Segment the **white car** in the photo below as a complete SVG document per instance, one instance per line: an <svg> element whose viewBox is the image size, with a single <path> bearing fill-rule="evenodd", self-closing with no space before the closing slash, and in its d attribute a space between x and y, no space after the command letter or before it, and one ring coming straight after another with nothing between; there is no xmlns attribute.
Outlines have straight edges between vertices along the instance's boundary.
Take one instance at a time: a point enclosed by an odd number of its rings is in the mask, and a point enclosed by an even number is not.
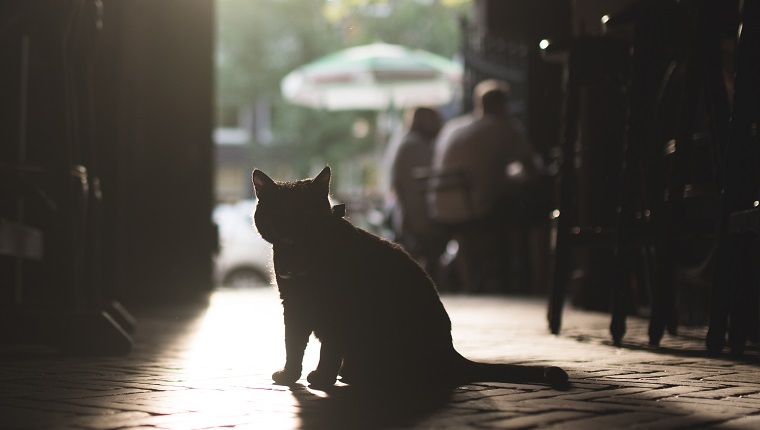
<svg viewBox="0 0 760 430"><path fill-rule="evenodd" d="M262 286L270 285L272 278L272 248L270 244L262 239L252 222L252 216L255 206L255 200L243 200L233 204L220 204L213 210L213 219L218 227L220 246L219 251L215 258L215 281L217 285L237 287Z"/></svg>

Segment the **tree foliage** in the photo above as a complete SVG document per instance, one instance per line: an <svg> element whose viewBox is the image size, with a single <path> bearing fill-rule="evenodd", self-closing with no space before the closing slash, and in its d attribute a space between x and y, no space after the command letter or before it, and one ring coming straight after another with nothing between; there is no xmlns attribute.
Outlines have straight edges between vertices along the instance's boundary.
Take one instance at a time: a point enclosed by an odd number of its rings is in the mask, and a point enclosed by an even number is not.
<svg viewBox="0 0 760 430"><path fill-rule="evenodd" d="M331 24L322 18L322 2L317 0L220 0L218 10L218 47L217 51L218 91L223 104L246 104L260 97L276 97L279 93L279 81L287 73L294 68L332 50L338 42Z"/></svg>
<svg viewBox="0 0 760 430"><path fill-rule="evenodd" d="M459 39L458 35L459 27L458 18L469 13L470 2L466 0L387 0L383 1L371 0L341 0L328 2L326 9L326 17L341 25L345 43L352 45L357 45L379 41L427 50L446 57L451 57L457 53Z"/></svg>
<svg viewBox="0 0 760 430"><path fill-rule="evenodd" d="M456 53L459 39L457 16L469 10L469 1L463 0L218 0L217 94L219 111L232 107L250 106L264 101L272 107L271 142L252 141L254 165L275 170L278 164L288 163L294 176L309 175L315 161L337 164L372 150L374 130L364 137L357 137L352 132L353 124L360 119L374 125L374 112L325 112L292 105L282 100L279 90L281 79L290 71L317 58L345 47L380 41L424 49L449 57Z"/></svg>

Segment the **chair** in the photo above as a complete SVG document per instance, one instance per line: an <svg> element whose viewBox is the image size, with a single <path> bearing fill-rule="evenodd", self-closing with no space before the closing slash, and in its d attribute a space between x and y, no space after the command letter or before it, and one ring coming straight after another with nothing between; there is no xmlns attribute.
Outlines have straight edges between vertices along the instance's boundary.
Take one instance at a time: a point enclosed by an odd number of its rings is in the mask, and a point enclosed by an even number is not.
<svg viewBox="0 0 760 430"><path fill-rule="evenodd" d="M415 179L423 182L424 195L422 197L427 201L428 217L436 223L444 225L454 225L469 221L473 218L474 212L469 183L466 173L458 170L439 171L429 168L418 168L412 173ZM440 210L444 205L446 209L445 213Z"/></svg>
<svg viewBox="0 0 760 430"><path fill-rule="evenodd" d="M566 58L567 83L561 170L559 176L559 194L558 209L554 215L556 219L556 234L553 278L550 292L548 316L550 330L554 335L560 332L562 310L573 264L572 257L575 250L583 248L604 248L615 258L619 232L617 211L622 176L629 61L628 46L625 42L608 38L587 36L575 39L564 45L549 45L544 51L546 56ZM582 161L580 154L584 153L594 161L604 162L601 169L590 168L584 173L591 175L603 172L610 173L612 177L587 179L586 184L602 180L606 186L596 196L583 198L577 167ZM615 277L619 268L612 268Z"/></svg>
<svg viewBox="0 0 760 430"><path fill-rule="evenodd" d="M725 162L725 180L720 213L721 222L712 292L710 320L706 343L708 354L718 356L725 346L727 333L732 355L742 355L747 339L760 339L760 328L758 304L760 297L760 280L758 276L757 263L760 259L757 244L760 233L760 178L757 172L759 142L758 131L760 120L760 84L757 79L760 74L760 3L747 1L744 5L742 31L738 47L734 105Z"/></svg>
<svg viewBox="0 0 760 430"><path fill-rule="evenodd" d="M641 284L649 291L651 303L649 343L658 346L666 328L673 334L677 332L678 316L676 304L675 275L683 256L683 247L699 241L709 249L716 240L721 150L727 119L725 91L720 78L717 25L711 24L709 5L696 1L685 2L647 3L609 21L609 25L632 23L637 31L629 64L621 59L616 63L603 45L593 46L585 58L593 60L595 55L620 67L619 76L630 76L630 83L623 87L629 95L624 144L625 152L619 191L618 216L605 225L580 225L572 221L577 208L570 183L565 177L569 173L572 179L572 168L564 167L561 183L560 216L558 221L555 279L549 309L550 328L554 334L559 331L561 309L568 272L570 250L582 246L600 246L611 248L614 252L611 332L614 344L620 344L625 332L626 317L634 300L632 285ZM565 166L569 165L577 134L573 103L585 70L572 60L579 57L580 48L572 47L569 56L568 121L564 149ZM563 208L571 208L569 221Z"/></svg>

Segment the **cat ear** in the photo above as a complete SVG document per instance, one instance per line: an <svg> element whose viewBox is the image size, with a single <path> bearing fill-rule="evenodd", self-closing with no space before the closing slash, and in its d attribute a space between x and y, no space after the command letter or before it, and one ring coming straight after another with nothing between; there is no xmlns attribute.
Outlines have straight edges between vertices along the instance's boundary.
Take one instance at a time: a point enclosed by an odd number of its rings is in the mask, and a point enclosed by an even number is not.
<svg viewBox="0 0 760 430"><path fill-rule="evenodd" d="M328 195L329 193L329 188L331 172L330 167L326 166L313 180L313 184L317 186L321 193Z"/></svg>
<svg viewBox="0 0 760 430"><path fill-rule="evenodd" d="M265 173L258 169L254 169L252 173L252 180L254 187L255 193L258 199L262 199L262 196L265 196L275 185L274 181L269 177Z"/></svg>

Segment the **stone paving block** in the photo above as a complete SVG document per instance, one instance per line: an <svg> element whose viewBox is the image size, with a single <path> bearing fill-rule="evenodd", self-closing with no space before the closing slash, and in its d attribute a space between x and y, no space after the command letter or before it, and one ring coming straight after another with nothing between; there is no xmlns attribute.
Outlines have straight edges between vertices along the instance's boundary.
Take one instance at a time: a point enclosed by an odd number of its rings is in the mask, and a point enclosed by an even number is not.
<svg viewBox="0 0 760 430"><path fill-rule="evenodd" d="M607 405L611 408L616 408L619 410L656 413L660 414L675 415L680 415L693 413L694 409L674 407L672 404L667 404L663 403L658 400L634 399L610 398L612 399L599 399L592 402L595 404L603 404Z"/></svg>
<svg viewBox="0 0 760 430"><path fill-rule="evenodd" d="M664 404L671 404L673 408L677 408L694 413L695 412L724 415L725 414L733 414L736 416L741 416L760 412L760 408L752 404L746 404L729 399L711 399L678 397L661 399L657 402Z"/></svg>
<svg viewBox="0 0 760 430"><path fill-rule="evenodd" d="M602 382L588 381L579 380L574 378L570 378L570 389L573 390L579 389L582 390L592 390L609 389L613 387L613 385Z"/></svg>
<svg viewBox="0 0 760 430"><path fill-rule="evenodd" d="M734 383L730 383L716 382L700 380L690 380L681 380L667 385L691 386L700 388L704 390L716 390L738 385L739 384Z"/></svg>
<svg viewBox="0 0 760 430"><path fill-rule="evenodd" d="M727 429L755 429L760 428L760 413L756 414L742 417L726 421L716 426L716 428Z"/></svg>
<svg viewBox="0 0 760 430"><path fill-rule="evenodd" d="M62 401L65 403L82 406L95 407L124 411L131 411L144 412L149 414L166 415L184 412L188 412L187 409L181 408L166 407L160 404L152 405L147 405L131 404L127 402L121 402L99 398L92 398L90 399L75 399Z"/></svg>
<svg viewBox="0 0 760 430"><path fill-rule="evenodd" d="M575 429L583 430L594 429L611 429L628 428L638 425L642 425L645 427L650 423L670 416L653 413L629 412L621 412L623 413L609 414L601 416L597 416L559 423L548 428L559 428L572 430Z"/></svg>
<svg viewBox="0 0 760 430"><path fill-rule="evenodd" d="M525 391L510 389L484 389L480 390L475 390L459 391L452 396L452 402L456 403L474 401L494 397L516 394L523 394L527 392Z"/></svg>
<svg viewBox="0 0 760 430"><path fill-rule="evenodd" d="M112 387L105 387L102 385L97 385L84 382L74 379L63 379L59 378L19 379L14 380L14 383L29 386L36 386L48 388L62 388L67 389L76 388L84 390L91 390L95 391L100 390L109 390L114 388Z"/></svg>
<svg viewBox="0 0 760 430"><path fill-rule="evenodd" d="M566 398L574 400L592 400L602 398L609 398L620 395L631 394L647 391L650 389L637 387L621 387L623 388L618 388L602 390L598 390L581 393L572 393L556 396L560 398Z"/></svg>
<svg viewBox="0 0 760 430"><path fill-rule="evenodd" d="M0 382L0 399L7 398L15 398L27 396L32 395L35 393L47 392L46 391L45 387L20 385L13 382Z"/></svg>
<svg viewBox="0 0 760 430"><path fill-rule="evenodd" d="M510 394L506 394L499 396L488 397L502 403L513 403L546 398L554 398L558 396L558 392L558 391L547 389L546 390L527 392L521 392ZM559 392L560 394L565 392Z"/></svg>
<svg viewBox="0 0 760 430"><path fill-rule="evenodd" d="M687 412L680 412L663 404L647 401L634 400L625 402L617 403L613 401L602 400L588 401L583 400L553 399L539 399L541 400L525 402L533 407L542 410L555 410L557 409L583 411L599 415L611 413L617 413L625 411L643 413L668 414L689 413Z"/></svg>
<svg viewBox="0 0 760 430"><path fill-rule="evenodd" d="M275 411L292 411L296 409L294 402L285 404L270 402L266 403L262 408L252 402L243 400L230 400L209 398L204 401L199 399L173 398L164 398L151 401L142 401L130 402L130 405L139 405L156 410L159 408L174 408L178 410L185 410L193 412L201 412L211 414L226 412L234 414L264 409Z"/></svg>
<svg viewBox="0 0 760 430"><path fill-rule="evenodd" d="M494 411L474 411L465 415L461 410L457 410L456 413L438 413L415 422L408 424L408 428L423 429L460 429L475 428L484 429L499 428L498 424L501 420L520 415L514 412Z"/></svg>
<svg viewBox="0 0 760 430"><path fill-rule="evenodd" d="M584 371L585 375L579 375L575 377L579 379L589 378L593 378L597 379L605 377L619 377L623 375L627 375L632 378L636 378L641 377L639 373L637 373L635 369L597 369L599 370L588 371Z"/></svg>
<svg viewBox="0 0 760 430"><path fill-rule="evenodd" d="M7 406L0 404L0 428L7 429L49 429L56 428L57 424L70 418L77 416L73 413L59 412L53 412L49 411L42 413L38 410L22 407Z"/></svg>
<svg viewBox="0 0 760 430"><path fill-rule="evenodd" d="M623 402L629 399L655 400L682 395L703 391L703 389L699 387L681 386L667 386L658 388L645 391L621 395L612 398Z"/></svg>
<svg viewBox="0 0 760 430"><path fill-rule="evenodd" d="M105 430L135 425L139 420L151 417L149 413L130 411L121 411L116 413L101 415L82 415L61 420L59 424L71 427L98 430Z"/></svg>
<svg viewBox="0 0 760 430"><path fill-rule="evenodd" d="M112 414L118 412L117 410L68 404L55 401L51 401L23 399L1 399L0 403L5 406L21 407L39 411L52 412L61 412L70 414L93 415L101 415Z"/></svg>
<svg viewBox="0 0 760 430"><path fill-rule="evenodd" d="M742 404L750 405L754 405L755 406L760 410L760 398L756 397L743 396L740 396L736 397L731 397L723 400L728 400Z"/></svg>
<svg viewBox="0 0 760 430"><path fill-rule="evenodd" d="M736 417L732 415L708 414L698 413L692 414L678 415L667 418L662 418L655 421L633 425L631 429L652 430L690 429L698 429L715 428L720 424Z"/></svg>
<svg viewBox="0 0 760 430"><path fill-rule="evenodd" d="M623 381L619 380L613 380L603 379L597 382L599 387L594 390L608 389L625 388L657 389L666 386L666 384L650 382L645 382L637 380L627 380Z"/></svg>
<svg viewBox="0 0 760 430"><path fill-rule="evenodd" d="M222 428L226 427L231 428L241 424L251 423L252 419L248 414L238 415L223 415L192 412L167 415L159 415L143 417L134 420L130 420L127 424L131 426L150 426L156 428L189 429ZM110 427L89 427L96 429L104 429Z"/></svg>
<svg viewBox="0 0 760 430"><path fill-rule="evenodd" d="M123 403L144 404L159 402L167 402L171 401L178 402L186 402L190 403L200 401L210 398L215 399L226 395L225 391L221 390L212 390L187 389L183 390L155 391L143 391L136 393L128 393L118 396L114 396L111 400L115 402Z"/></svg>
<svg viewBox="0 0 760 430"><path fill-rule="evenodd" d="M703 377L703 381L712 381L726 383L747 383L760 385L760 373L752 371L755 369L747 369L747 371L741 372L733 372L721 375L707 375Z"/></svg>
<svg viewBox="0 0 760 430"><path fill-rule="evenodd" d="M133 389L123 389L119 387L116 387L111 390L101 390L71 389L63 389L50 392L36 393L28 397L40 400L53 400L76 399L103 397L107 397L127 395L142 393L146 392L145 390Z"/></svg>
<svg viewBox="0 0 760 430"><path fill-rule="evenodd" d="M645 399L637 399L620 396L601 400L595 400L589 403L596 405L604 405L611 409L645 412L672 414L688 414L693 413L699 409L690 406L686 407L682 404L665 403L661 401L662 399L653 400Z"/></svg>
<svg viewBox="0 0 760 430"><path fill-rule="evenodd" d="M188 389L185 387L169 385L155 384L136 382L124 382L108 380L102 380L101 383L106 386L116 386L120 387L124 389L134 389L146 392L155 391L174 391Z"/></svg>
<svg viewBox="0 0 760 430"><path fill-rule="evenodd" d="M651 369L644 365L639 365L635 367L629 366L625 369L625 373L621 372L618 374L610 374L605 376L606 379L619 380L626 380L630 379L646 381L669 376L688 374L688 371L679 372L668 369Z"/></svg>
<svg viewBox="0 0 760 430"><path fill-rule="evenodd" d="M478 383L468 384L466 387L471 390L481 388L486 389L501 388L512 389L522 391L532 391L546 389L547 387L546 385L513 383L487 382Z"/></svg>
<svg viewBox="0 0 760 430"><path fill-rule="evenodd" d="M642 377L641 379L664 384L679 383L689 380L699 380L703 376L709 375L710 373L703 370L689 369L680 368L679 363L675 362L666 367L677 368L677 370L672 370L670 369L662 371L660 374L656 375Z"/></svg>
<svg viewBox="0 0 760 430"><path fill-rule="evenodd" d="M52 400L76 398L93 397L93 393L102 393L102 391L95 392L88 390L82 390L75 388L68 389L52 387L48 389L38 387L38 388L33 391L29 391L11 396L9 397L43 400Z"/></svg>
<svg viewBox="0 0 760 430"><path fill-rule="evenodd" d="M154 386L158 388L152 391L162 391L177 390L188 389L187 381L170 382L154 379L152 376L151 378L141 379L134 379L134 382L140 385ZM116 385L121 384L117 382Z"/></svg>
<svg viewBox="0 0 760 430"><path fill-rule="evenodd" d="M293 414L287 415L280 413L263 412L249 416L246 422L235 426L235 430L243 429L244 430L259 430L263 429L280 430L305 429L310 429L314 430L319 429L333 428L340 429L341 427L327 427L321 425L324 420L306 419ZM335 423L334 419L331 418L326 421L329 423ZM341 428L351 428L349 427L343 427Z"/></svg>
<svg viewBox="0 0 760 430"><path fill-rule="evenodd" d="M588 417L592 415L583 411L549 411L536 414L526 415L501 419L491 422L494 428L505 429L536 427L543 427L560 422L564 425L572 423L572 421Z"/></svg>
<svg viewBox="0 0 760 430"><path fill-rule="evenodd" d="M728 383L710 380L705 380L703 376L700 372L695 371L695 372L681 375L665 376L661 377L656 380L658 383L675 385L680 384L694 384L705 387L723 387L735 384L734 382Z"/></svg>
<svg viewBox="0 0 760 430"><path fill-rule="evenodd" d="M348 390L317 391L304 386L282 387L273 385L269 377L284 355L281 335L241 329L241 321L256 313L270 314L281 331L281 312L275 290L230 292L226 300L236 303L234 309L221 310L227 320L234 316L231 312L242 309L233 326L214 338L213 346L198 350L199 340L220 321L211 321L219 309L185 315L175 321L171 313L145 314L135 337L135 350L127 357L44 357L28 360L4 359L0 372L0 429L67 429L86 430L142 428L151 430L187 428L315 429L496 429L516 427L595 428L629 427L651 429L723 427L728 428L760 428L755 418L760 412L760 369L753 355L746 360L700 357L705 342L699 336L667 337L667 348L647 348L647 320L630 317L627 347L617 348L609 344L609 315L568 309L565 328L559 337L547 334L544 302L500 297L449 297L444 300L453 306L454 337L464 354L490 362L562 365L571 376L571 386L564 391L537 384L477 383L454 390L448 400L430 407L413 399L389 409L384 404L354 399ZM319 343L312 342L303 367L308 369L316 365ZM231 333L245 333L249 348Z"/></svg>
<svg viewBox="0 0 760 430"><path fill-rule="evenodd" d="M704 390L683 394L682 397L694 397L701 398L720 399L728 397L734 397L744 395L756 394L760 392L760 387L754 384L750 385L746 385L722 388L713 390Z"/></svg>

